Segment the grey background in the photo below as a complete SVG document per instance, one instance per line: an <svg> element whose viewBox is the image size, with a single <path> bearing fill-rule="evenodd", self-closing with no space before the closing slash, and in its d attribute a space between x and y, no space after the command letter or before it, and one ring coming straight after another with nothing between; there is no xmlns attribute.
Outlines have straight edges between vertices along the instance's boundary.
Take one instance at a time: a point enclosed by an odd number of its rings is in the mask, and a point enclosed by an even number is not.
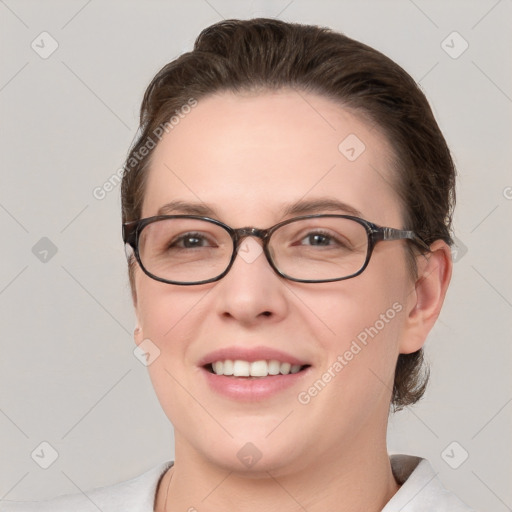
<svg viewBox="0 0 512 512"><path fill-rule="evenodd" d="M223 18L263 16L330 26L381 50L401 65L424 87L459 168L458 201L454 222L458 244L453 278L442 315L427 342L427 355L433 371L426 397L415 407L390 417L389 452L427 456L445 484L476 509L500 511L511 510L511 321L512 295L510 218L512 203L511 149L512 75L510 64L512 4L511 0L451 1L256 1L192 0L188 2L138 1L0 1L1 76L0 80L1 142L0 224L2 232L0 279L1 350L0 355L0 499L19 500L46 498L122 481L174 457L172 429L155 396L145 367L134 355L133 329L135 322L129 292L121 235L119 186L98 201L92 194L120 168L137 129L138 109L146 86L160 67L191 47L200 30ZM56 51L44 60L30 45L47 52L51 44L44 30L59 43ZM58 250L43 263L34 253L48 247L47 237ZM52 454L45 441L59 453L47 470L39 466ZM455 59L465 42L451 32L457 31L470 46Z"/></svg>

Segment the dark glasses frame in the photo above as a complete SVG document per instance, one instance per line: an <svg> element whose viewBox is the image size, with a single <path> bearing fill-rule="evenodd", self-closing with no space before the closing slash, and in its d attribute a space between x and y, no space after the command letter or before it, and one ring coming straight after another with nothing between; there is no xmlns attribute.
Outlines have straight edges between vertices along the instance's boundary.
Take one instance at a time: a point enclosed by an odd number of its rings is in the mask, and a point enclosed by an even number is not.
<svg viewBox="0 0 512 512"><path fill-rule="evenodd" d="M207 217L194 215L161 215L122 223L122 235L124 243L129 245L133 250L136 259L143 272L151 278L164 283L179 285L199 285L217 281L223 278L229 271L234 263L239 245L243 238L251 236L263 239L263 251L271 267L279 276L292 281L306 283L318 283L339 281L349 279L360 275L367 267L376 244L382 241L391 241L404 239L411 241L426 252L430 252L430 247L418 236L412 231L380 226L358 217L348 215L328 214L314 214L296 217L283 221L267 229L261 229L253 227L233 228L218 220ZM363 266L356 272L348 276L333 279L311 280L306 280L290 277L277 268L268 249L268 244L273 233L282 226L301 220L316 218L333 218L333 217L353 220L365 228L368 239L367 253ZM225 270L216 277L206 280L190 282L170 281L154 275L145 268L141 260L138 247L141 231L150 224L162 220L172 218L187 218L207 221L221 227L229 233L233 243L233 249L231 258Z"/></svg>

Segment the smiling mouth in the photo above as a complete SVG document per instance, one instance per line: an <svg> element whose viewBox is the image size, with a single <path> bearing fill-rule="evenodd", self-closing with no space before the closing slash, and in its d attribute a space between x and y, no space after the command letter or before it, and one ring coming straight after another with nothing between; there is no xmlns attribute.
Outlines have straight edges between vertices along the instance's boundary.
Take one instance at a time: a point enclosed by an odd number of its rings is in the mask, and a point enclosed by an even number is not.
<svg viewBox="0 0 512 512"><path fill-rule="evenodd" d="M263 360L251 362L240 360L225 360L223 361L217 361L203 366L204 369L213 374L220 376L235 377L249 379L253 379L289 375L301 372L310 367L310 364L302 365L293 365L289 363L285 363L275 360Z"/></svg>

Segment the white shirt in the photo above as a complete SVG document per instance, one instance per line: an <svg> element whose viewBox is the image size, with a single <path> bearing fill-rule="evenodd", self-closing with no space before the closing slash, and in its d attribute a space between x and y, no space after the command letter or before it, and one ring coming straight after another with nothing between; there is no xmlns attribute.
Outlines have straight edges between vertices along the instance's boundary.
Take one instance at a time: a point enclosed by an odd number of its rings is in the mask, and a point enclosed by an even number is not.
<svg viewBox="0 0 512 512"><path fill-rule="evenodd" d="M157 486L160 478L174 463L169 461L160 464L133 479L109 486L94 489L85 495L81 493L65 495L50 500L17 502L5 500L0 501L0 512L99 512L154 512L154 505ZM476 512L443 486L427 459L403 454L389 455L393 473L401 487L381 511L383 512Z"/></svg>

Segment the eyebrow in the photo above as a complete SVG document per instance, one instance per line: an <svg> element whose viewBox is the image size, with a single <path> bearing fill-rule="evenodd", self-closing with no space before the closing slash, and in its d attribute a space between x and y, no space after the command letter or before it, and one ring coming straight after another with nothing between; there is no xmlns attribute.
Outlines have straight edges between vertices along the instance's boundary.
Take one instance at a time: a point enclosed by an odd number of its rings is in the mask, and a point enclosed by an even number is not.
<svg viewBox="0 0 512 512"><path fill-rule="evenodd" d="M358 217L362 217L362 213L358 210L348 204L333 198L319 198L317 199L304 200L300 199L297 201L283 205L279 212L284 217L292 215L297 215L328 212L340 212ZM201 202L188 202L180 200L173 200L159 208L157 215L165 215L178 213L219 218L219 216L215 209L211 206Z"/></svg>

